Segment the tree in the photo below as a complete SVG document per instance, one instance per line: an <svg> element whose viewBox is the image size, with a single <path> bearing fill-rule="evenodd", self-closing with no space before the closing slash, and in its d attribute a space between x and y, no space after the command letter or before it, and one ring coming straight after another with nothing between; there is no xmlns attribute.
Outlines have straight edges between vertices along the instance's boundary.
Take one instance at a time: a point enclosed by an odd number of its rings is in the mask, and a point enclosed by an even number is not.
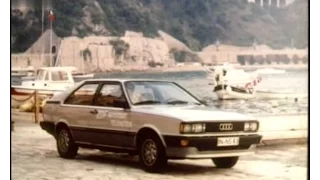
<svg viewBox="0 0 320 180"><path fill-rule="evenodd" d="M92 23L96 25L101 23L103 20L103 19L102 15L98 12L92 12L91 15Z"/></svg>

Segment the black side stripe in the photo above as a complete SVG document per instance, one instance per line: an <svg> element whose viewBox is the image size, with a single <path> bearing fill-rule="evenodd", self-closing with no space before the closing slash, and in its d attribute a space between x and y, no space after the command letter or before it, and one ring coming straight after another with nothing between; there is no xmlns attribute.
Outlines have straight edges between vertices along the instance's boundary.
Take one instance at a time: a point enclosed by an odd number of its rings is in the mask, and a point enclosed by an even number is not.
<svg viewBox="0 0 320 180"><path fill-rule="evenodd" d="M89 132L102 133L107 134L120 135L131 136L135 136L136 134L136 132L121 131L117 130L113 130L99 129L93 128L81 127L77 127L71 126L70 129L74 131L84 131Z"/></svg>
<svg viewBox="0 0 320 180"><path fill-rule="evenodd" d="M58 101L47 101L46 104L60 104L62 102Z"/></svg>

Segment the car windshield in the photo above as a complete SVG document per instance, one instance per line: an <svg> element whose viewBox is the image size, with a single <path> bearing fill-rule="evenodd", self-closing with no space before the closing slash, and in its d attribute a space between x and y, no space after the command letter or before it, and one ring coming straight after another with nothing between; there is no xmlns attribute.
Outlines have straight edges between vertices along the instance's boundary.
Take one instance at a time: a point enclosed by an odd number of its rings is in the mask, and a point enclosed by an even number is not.
<svg viewBox="0 0 320 180"><path fill-rule="evenodd" d="M159 104L169 104L173 105L180 104L196 104L200 105L201 103L186 91L176 84L171 82L148 81L130 81L125 83L125 88L129 97L129 99L133 105Z"/></svg>

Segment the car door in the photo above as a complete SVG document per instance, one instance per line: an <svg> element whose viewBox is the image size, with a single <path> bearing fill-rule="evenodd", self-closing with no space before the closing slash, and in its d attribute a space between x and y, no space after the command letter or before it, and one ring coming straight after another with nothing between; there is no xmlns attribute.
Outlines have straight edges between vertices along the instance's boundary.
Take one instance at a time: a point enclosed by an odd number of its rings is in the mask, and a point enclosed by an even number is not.
<svg viewBox="0 0 320 180"><path fill-rule="evenodd" d="M134 146L134 138L135 134L132 130L132 122L130 116L130 110L118 106L116 102L119 101L126 103L128 103L123 90L121 82L106 82L108 83L103 83L99 89L94 101L96 116L91 125L91 128L97 130L97 141L101 144L109 146L122 147L129 147L129 148Z"/></svg>
<svg viewBox="0 0 320 180"><path fill-rule="evenodd" d="M95 109L93 106L93 101L97 91L99 88L100 82L86 82L69 95L67 99L63 102L61 110L59 110L60 118L61 116L61 121L65 121L67 122L74 139L76 142L90 144L95 142L96 134L91 129L94 124L94 120L96 117Z"/></svg>

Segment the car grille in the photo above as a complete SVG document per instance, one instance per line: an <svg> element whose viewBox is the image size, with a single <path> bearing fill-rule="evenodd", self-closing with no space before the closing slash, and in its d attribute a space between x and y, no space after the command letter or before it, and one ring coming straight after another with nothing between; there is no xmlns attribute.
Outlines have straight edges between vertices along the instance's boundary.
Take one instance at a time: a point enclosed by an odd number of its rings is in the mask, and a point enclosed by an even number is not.
<svg viewBox="0 0 320 180"><path fill-rule="evenodd" d="M244 131L244 122L215 122L213 123L206 123L206 131L204 132L237 132Z"/></svg>

